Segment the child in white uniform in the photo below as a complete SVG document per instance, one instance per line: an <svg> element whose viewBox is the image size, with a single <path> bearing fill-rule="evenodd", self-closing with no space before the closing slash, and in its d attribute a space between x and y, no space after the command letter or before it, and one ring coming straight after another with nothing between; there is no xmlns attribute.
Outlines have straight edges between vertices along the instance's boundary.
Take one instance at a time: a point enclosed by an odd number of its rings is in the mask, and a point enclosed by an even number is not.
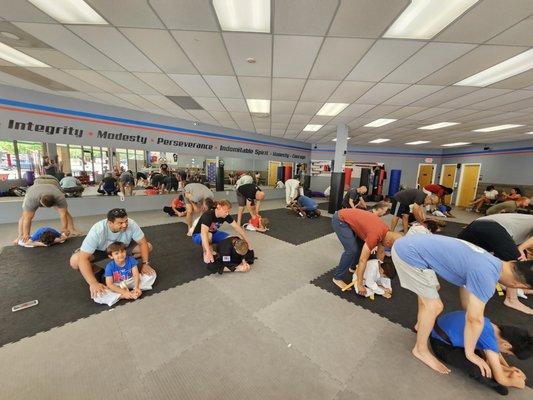
<svg viewBox="0 0 533 400"><path fill-rule="evenodd" d="M94 301L100 304L105 304L112 306L121 299L128 299L135 300L141 296L142 291L147 290L151 290L156 278L156 274L150 275L140 274L137 265L137 261L134 257L126 255L126 246L121 242L114 242L107 247L108 257L112 259L106 266L105 270L105 274L107 289L105 293L94 298Z"/></svg>
<svg viewBox="0 0 533 400"><path fill-rule="evenodd" d="M392 298L392 291L391 280L395 275L395 270L391 262L381 263L378 259L373 259L368 261L364 274L364 283L366 290L366 297L374 296L374 294L380 295L386 298ZM354 273L353 278L354 286L357 287L357 280L356 273Z"/></svg>

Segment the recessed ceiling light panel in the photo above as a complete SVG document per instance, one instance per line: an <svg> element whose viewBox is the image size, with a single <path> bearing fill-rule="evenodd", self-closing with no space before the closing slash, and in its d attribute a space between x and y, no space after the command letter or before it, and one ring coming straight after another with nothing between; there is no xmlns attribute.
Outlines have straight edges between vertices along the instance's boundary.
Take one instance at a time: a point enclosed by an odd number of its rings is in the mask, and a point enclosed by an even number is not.
<svg viewBox="0 0 533 400"><path fill-rule="evenodd" d="M316 115L323 116L335 116L337 115L346 108L349 104L347 103L325 103L317 113Z"/></svg>
<svg viewBox="0 0 533 400"><path fill-rule="evenodd" d="M421 141L416 141L404 143L407 145L417 145L429 143L431 142L429 141L419 140Z"/></svg>
<svg viewBox="0 0 533 400"><path fill-rule="evenodd" d="M378 138L380 139L376 139L369 142L369 143L373 143L376 144L387 142L391 140L390 139Z"/></svg>
<svg viewBox="0 0 533 400"><path fill-rule="evenodd" d="M393 119L381 118L364 125L364 127L380 127L391 123L397 121L397 119Z"/></svg>
<svg viewBox="0 0 533 400"><path fill-rule="evenodd" d="M270 33L270 16L271 12L270 7L270 0L213 0L213 5L221 27L225 31L255 32L264 33Z"/></svg>
<svg viewBox="0 0 533 400"><path fill-rule="evenodd" d="M472 144L469 142L456 142L454 143L450 143L442 145L442 147L451 147L462 146Z"/></svg>
<svg viewBox="0 0 533 400"><path fill-rule="evenodd" d="M251 113L268 114L270 113L270 100L264 99L246 99L248 106L249 109Z"/></svg>
<svg viewBox="0 0 533 400"><path fill-rule="evenodd" d="M50 66L30 56L15 49L0 42L0 58L19 66L26 67L50 67Z"/></svg>
<svg viewBox="0 0 533 400"><path fill-rule="evenodd" d="M450 122L440 122L442 123L437 123L430 125L424 126L417 129L426 130L431 130L443 128L451 126L457 125L460 123Z"/></svg>
<svg viewBox="0 0 533 400"><path fill-rule="evenodd" d="M474 130L471 132L478 132L482 133L491 132L509 129L510 129L523 126L525 125L515 124L505 124L503 125L495 126Z"/></svg>
<svg viewBox="0 0 533 400"><path fill-rule="evenodd" d="M303 131L314 132L318 131L319 129L323 127L323 125L309 124L303 129Z"/></svg>
<svg viewBox="0 0 533 400"><path fill-rule="evenodd" d="M84 24L105 25L108 23L102 17L83 0L29 0L34 6L58 21L65 24Z"/></svg>

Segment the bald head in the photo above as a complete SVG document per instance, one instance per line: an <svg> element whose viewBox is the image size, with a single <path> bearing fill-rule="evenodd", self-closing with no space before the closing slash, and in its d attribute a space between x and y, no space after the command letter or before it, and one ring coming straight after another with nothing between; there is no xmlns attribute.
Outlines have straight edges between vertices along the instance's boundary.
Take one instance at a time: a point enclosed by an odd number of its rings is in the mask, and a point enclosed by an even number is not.
<svg viewBox="0 0 533 400"><path fill-rule="evenodd" d="M382 243L385 247L392 247L392 246L396 240L404 236L403 235L403 234L399 232L388 231L383 240Z"/></svg>

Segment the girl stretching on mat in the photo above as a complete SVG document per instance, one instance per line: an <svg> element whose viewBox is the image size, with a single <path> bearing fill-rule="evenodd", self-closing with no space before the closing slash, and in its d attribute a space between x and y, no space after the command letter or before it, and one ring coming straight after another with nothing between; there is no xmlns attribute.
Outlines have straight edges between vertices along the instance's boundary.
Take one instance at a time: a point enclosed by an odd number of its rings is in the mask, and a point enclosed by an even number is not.
<svg viewBox="0 0 533 400"><path fill-rule="evenodd" d="M237 223L230 214L231 208L231 203L227 199L214 202L214 208L210 209L203 214L198 221L194 229L192 237L194 243L202 246L204 251L203 257L205 263L210 263L214 262L213 250L211 248L211 244L217 244L229 236L226 232L218 231L219 227L225 222L229 223L240 237L246 241L250 250L253 248L243 229Z"/></svg>

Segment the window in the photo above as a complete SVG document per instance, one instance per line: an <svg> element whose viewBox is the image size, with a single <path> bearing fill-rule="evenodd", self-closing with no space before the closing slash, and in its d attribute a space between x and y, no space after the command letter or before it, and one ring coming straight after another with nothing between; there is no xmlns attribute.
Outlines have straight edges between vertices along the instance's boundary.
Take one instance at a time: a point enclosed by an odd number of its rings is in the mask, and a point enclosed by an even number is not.
<svg viewBox="0 0 533 400"><path fill-rule="evenodd" d="M18 173L17 169L14 145L13 141L0 141L0 182L9 179L18 179Z"/></svg>
<svg viewBox="0 0 533 400"><path fill-rule="evenodd" d="M126 170L128 169L127 149L116 149L115 152L116 156L115 165L118 165Z"/></svg>
<svg viewBox="0 0 533 400"><path fill-rule="evenodd" d="M42 161L44 153L43 148L43 144L38 142L17 142L18 151L19 155L19 163L22 177L24 177L25 172L30 171L34 171L36 176L41 175L42 169Z"/></svg>
<svg viewBox="0 0 533 400"><path fill-rule="evenodd" d="M70 165L73 176L80 176L82 171L84 171L82 152L81 146L77 145L69 145L70 153Z"/></svg>
<svg viewBox="0 0 533 400"><path fill-rule="evenodd" d="M64 144L57 144L56 148L58 157L59 170L64 173L72 173L71 168L69 152L68 145Z"/></svg>

